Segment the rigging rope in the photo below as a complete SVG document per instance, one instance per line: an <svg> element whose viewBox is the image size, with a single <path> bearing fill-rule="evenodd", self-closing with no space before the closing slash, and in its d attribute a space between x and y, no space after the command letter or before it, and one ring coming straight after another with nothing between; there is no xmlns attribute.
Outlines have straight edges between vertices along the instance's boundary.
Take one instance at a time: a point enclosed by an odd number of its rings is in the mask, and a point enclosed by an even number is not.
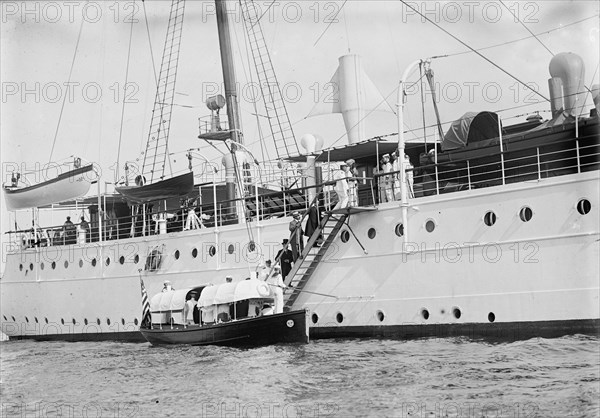
<svg viewBox="0 0 600 418"><path fill-rule="evenodd" d="M63 100L55 133L49 159L49 164L52 160L52 157L57 139L60 126L65 105L68 94L64 94ZM70 86L70 84L75 62L82 33L83 25L86 19L82 19L80 27L73 57L69 73L68 82Z"/></svg>
<svg viewBox="0 0 600 418"><path fill-rule="evenodd" d="M317 45L317 44L333 23L336 22L336 19L338 15L343 9L348 0L344 0L343 4L341 6L337 11L321 34L317 39L313 45L313 47Z"/></svg>
<svg viewBox="0 0 600 418"><path fill-rule="evenodd" d="M521 84L525 87L549 102L550 100L530 86L519 79L482 54L448 31L430 19L404 0L400 0L402 3L414 11L418 14L423 18L463 45L494 66Z"/></svg>
<svg viewBox="0 0 600 418"><path fill-rule="evenodd" d="M115 176L114 181L115 185L119 180L120 164L120 153L122 141L122 137L124 121L124 116L127 92L129 70L131 54L132 36L135 19L131 19L129 41L127 59L126 69L125 74L125 81L123 89L123 102L121 112L121 117L119 133L119 137L117 153L117 158L115 170Z"/></svg>
<svg viewBox="0 0 600 418"><path fill-rule="evenodd" d="M500 4L506 8L521 25L539 42L553 57L554 53L527 27L514 13L502 0L499 0Z"/></svg>

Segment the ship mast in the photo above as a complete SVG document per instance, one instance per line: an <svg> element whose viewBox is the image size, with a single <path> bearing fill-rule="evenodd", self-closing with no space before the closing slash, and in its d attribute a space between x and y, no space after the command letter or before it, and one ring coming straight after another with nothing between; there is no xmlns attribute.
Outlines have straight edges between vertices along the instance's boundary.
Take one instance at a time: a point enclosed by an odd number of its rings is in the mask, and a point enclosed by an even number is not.
<svg viewBox="0 0 600 418"><path fill-rule="evenodd" d="M222 70L223 74L229 129L231 132L231 139L235 142L243 144L243 139L241 134L239 116L239 106L236 87L236 80L231 41L229 24L226 7L227 0L215 0L219 41L220 46Z"/></svg>

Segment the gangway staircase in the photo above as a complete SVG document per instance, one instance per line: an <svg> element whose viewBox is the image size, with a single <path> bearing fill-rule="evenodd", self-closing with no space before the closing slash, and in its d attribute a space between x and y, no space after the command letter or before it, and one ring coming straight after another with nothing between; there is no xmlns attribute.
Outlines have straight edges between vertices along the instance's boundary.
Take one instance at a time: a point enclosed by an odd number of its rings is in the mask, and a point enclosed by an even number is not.
<svg viewBox="0 0 600 418"><path fill-rule="evenodd" d="M283 160L291 155L296 155L300 153L289 118L281 90L279 86L260 23L262 15L258 15L261 8L256 6L254 0L240 0L242 13L255 66L271 132L278 158Z"/></svg>
<svg viewBox="0 0 600 418"><path fill-rule="evenodd" d="M345 213L334 214L330 212L323 217L318 227L309 239L301 255L288 275L285 282L288 289L284 296L284 310L290 310L293 305L305 286L320 263L324 261L327 251L337 236L349 215ZM322 235L322 243L320 247L314 246Z"/></svg>

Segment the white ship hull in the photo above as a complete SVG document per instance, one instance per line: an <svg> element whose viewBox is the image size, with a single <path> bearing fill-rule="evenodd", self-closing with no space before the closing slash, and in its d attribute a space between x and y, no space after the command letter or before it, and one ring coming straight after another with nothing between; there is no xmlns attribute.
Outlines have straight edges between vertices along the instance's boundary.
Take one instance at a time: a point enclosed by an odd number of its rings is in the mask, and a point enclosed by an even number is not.
<svg viewBox="0 0 600 418"><path fill-rule="evenodd" d="M353 237L344 244L339 234L293 307L311 309L311 337L364 336L410 337L455 335L521 338L579 332L598 333L600 313L599 286L600 269L599 172L588 172L501 186L412 199L408 211L407 244L403 252L403 239L395 235L395 226L401 222L401 210L398 202L379 205L378 210L350 216L350 226L366 250L366 255ZM139 278L141 273L150 295L160 291L164 277L168 275L175 288L206 282L220 283L228 273L240 280L251 275L247 260L258 262L258 255L247 252L248 237L245 225L233 225L217 229L206 229L90 244L17 250L8 256L5 273L0 283L2 298L1 310L2 332L11 337L85 340L104 339L142 340L138 330L141 313ZM265 258L274 258L282 238L287 236L289 217L260 222L253 230ZM158 273L143 272L145 256L156 246L163 246L163 265ZM578 212L577 205L583 198L591 202L591 211L584 215ZM519 211L526 206L532 209L532 219L526 223L520 219ZM492 210L497 218L493 227L484 224L484 214ZM425 226L430 219L435 223L435 230L428 232ZM216 255L210 257L209 249L213 244L218 248ZM367 237L371 227L377 232L374 238ZM196 259L191 255L195 248L198 252Z"/></svg>

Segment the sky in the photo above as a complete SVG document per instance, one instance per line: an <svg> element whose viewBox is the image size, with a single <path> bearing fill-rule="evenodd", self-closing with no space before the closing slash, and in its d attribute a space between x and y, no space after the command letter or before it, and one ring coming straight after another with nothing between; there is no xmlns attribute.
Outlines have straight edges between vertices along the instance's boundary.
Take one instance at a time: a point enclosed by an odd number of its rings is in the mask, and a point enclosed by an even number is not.
<svg viewBox="0 0 600 418"><path fill-rule="evenodd" d="M448 123L469 111L499 111L504 124L522 122L528 114L539 111L544 118L549 118L549 103L517 82L517 78L547 96L548 64L553 53L573 52L581 56L586 67L585 85L598 84L599 40L599 1L477 1L407 2L452 35L474 48L504 71L494 66L400 1L257 1L265 13L261 22L274 67L284 95L297 140L306 133L322 135L326 146L346 144L341 114L307 117L314 105L330 93L328 84L338 65L338 57L350 52L361 55L366 73L393 109L396 103L398 83L406 67L415 60L438 56L430 62L435 74L438 105L442 122ZM0 80L1 84L0 123L2 182L8 181L15 165L25 172L70 160L74 154L101 167L104 181L112 181L118 155L121 167L125 161L136 161L145 147L155 92L152 55L157 66L160 61L171 1L149 0L143 4L139 1L4 1L0 3ZM204 156L220 165L221 154L198 137L198 118L210 114L204 103L208 96L222 91L222 78L213 1L187 1L169 148L175 173L187 170L186 150L197 147ZM245 36L238 3L230 2L236 72L242 95L240 103L245 142L259 160L275 158L272 142L268 137L261 144L251 87L257 76L250 77ZM408 94L406 112L407 139L422 140L422 106L419 90L413 87ZM397 133L397 118L390 110L373 112L365 119L367 137ZM425 118L427 126L435 122L430 93L426 91ZM9 227L6 209L2 201L2 238ZM409 81L417 82L419 71L411 73ZM263 133L269 131L263 117L261 124ZM265 114L258 102L258 114Z"/></svg>

